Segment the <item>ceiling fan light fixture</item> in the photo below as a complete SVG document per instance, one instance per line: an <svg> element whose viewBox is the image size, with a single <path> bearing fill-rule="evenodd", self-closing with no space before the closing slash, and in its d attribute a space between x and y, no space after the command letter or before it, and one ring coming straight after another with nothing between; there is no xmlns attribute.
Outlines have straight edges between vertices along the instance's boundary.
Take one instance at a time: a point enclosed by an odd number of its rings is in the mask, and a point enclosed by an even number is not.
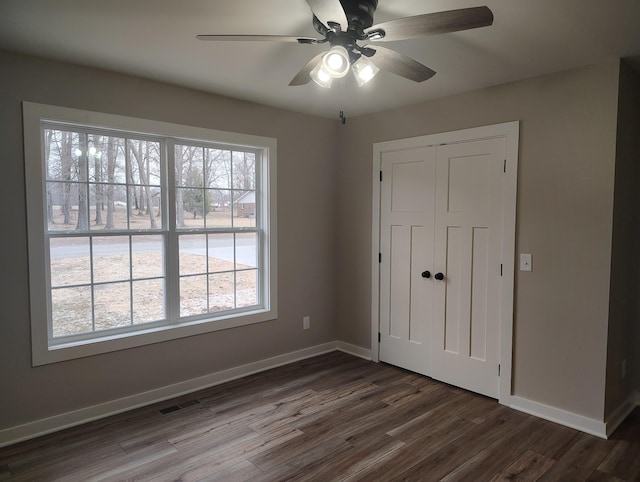
<svg viewBox="0 0 640 482"><path fill-rule="evenodd" d="M305 0L311 9L313 27L323 38L317 38L277 35L219 35L215 34L197 35L199 40L236 41L271 41L304 44L328 44L332 47L327 51L317 53L294 77L288 85L295 86L307 84L312 80L325 87L329 87L334 79L343 77L352 69L360 86L371 80L381 69L418 83L430 79L436 72L417 61L393 49L381 47L372 48L360 46L358 42L375 41L400 41L428 35L449 33L490 26L494 20L493 12L486 6L482 6L435 12L392 20L373 25L374 16L379 0ZM360 57L371 57L375 54L375 66L363 61L361 66L353 68L359 61Z"/></svg>
<svg viewBox="0 0 640 482"><path fill-rule="evenodd" d="M380 70L377 66L366 57L362 56L353 64L352 69L357 82L360 87L366 84L376 76Z"/></svg>
<svg viewBox="0 0 640 482"><path fill-rule="evenodd" d="M331 87L333 81L333 77L329 73L324 70L322 61L315 66L315 67L310 73L310 77L314 82L322 87L327 88Z"/></svg>
<svg viewBox="0 0 640 482"><path fill-rule="evenodd" d="M334 45L323 57L321 63L322 69L333 78L339 78L343 77L348 73L350 66L349 54L346 48L340 45Z"/></svg>

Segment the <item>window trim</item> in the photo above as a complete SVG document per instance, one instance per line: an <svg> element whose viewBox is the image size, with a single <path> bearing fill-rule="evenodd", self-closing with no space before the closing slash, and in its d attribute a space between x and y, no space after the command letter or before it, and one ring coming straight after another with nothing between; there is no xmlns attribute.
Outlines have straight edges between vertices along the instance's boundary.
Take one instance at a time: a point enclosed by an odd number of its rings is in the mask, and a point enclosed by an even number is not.
<svg viewBox="0 0 640 482"><path fill-rule="evenodd" d="M29 280L31 317L32 365L36 366L177 339L277 319L277 212L276 208L277 190L277 141L273 138L215 130L151 120L34 103L23 101L23 116L29 266ZM265 240L261 245L265 287L264 296L265 308L246 314L233 314L205 319L185 321L167 325L144 328L134 332L98 336L91 340L49 345L47 305L46 246L45 227L46 201L43 188L45 169L42 159L44 144L41 132L41 123L49 121L61 124L80 125L101 130L115 130L164 137L172 141L208 142L261 150L262 165L259 191L264 194L259 204L264 221ZM169 172L168 184L172 185L173 173ZM176 252L174 247L167 247L169 252ZM169 263L177 263L177 258L173 258Z"/></svg>

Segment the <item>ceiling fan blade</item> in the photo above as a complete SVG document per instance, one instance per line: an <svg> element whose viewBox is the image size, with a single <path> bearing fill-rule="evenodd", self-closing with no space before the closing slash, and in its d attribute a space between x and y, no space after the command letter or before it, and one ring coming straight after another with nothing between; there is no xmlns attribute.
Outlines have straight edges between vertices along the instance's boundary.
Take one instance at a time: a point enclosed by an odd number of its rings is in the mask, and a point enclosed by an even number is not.
<svg viewBox="0 0 640 482"><path fill-rule="evenodd" d="M436 72L411 58L393 50L382 47L376 45L372 50L375 50L375 53L369 60L381 69L386 70L400 76L416 82L422 82L434 76Z"/></svg>
<svg viewBox="0 0 640 482"><path fill-rule="evenodd" d="M332 22L340 24L342 31L346 32L348 28L348 20L340 0L306 0L313 13L324 25L329 27L329 23Z"/></svg>
<svg viewBox="0 0 640 482"><path fill-rule="evenodd" d="M320 61L326 52L321 52L309 61L298 73L291 81L288 86L295 86L302 85L306 84L312 80L310 74L311 72Z"/></svg>
<svg viewBox="0 0 640 482"><path fill-rule="evenodd" d="M263 41L286 42L291 42L309 44L314 44L319 42L319 40L314 38L289 36L273 35L197 35L196 38L200 40L211 41Z"/></svg>
<svg viewBox="0 0 640 482"><path fill-rule="evenodd" d="M385 34L383 38L371 38L372 41L393 41L409 39L420 36L446 33L493 25L493 12L487 6L481 6L433 13L402 18L375 25L365 30L365 34L377 30L384 30Z"/></svg>

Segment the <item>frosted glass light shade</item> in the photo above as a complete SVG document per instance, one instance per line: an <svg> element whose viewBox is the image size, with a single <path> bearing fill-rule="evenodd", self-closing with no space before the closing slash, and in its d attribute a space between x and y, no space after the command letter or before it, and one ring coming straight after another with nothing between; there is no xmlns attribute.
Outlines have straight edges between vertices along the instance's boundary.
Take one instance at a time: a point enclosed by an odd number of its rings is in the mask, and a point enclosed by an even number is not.
<svg viewBox="0 0 640 482"><path fill-rule="evenodd" d="M363 56L353 64L352 69L357 82L359 86L362 86L368 82L376 76L380 69L367 58Z"/></svg>
<svg viewBox="0 0 640 482"><path fill-rule="evenodd" d="M310 73L312 80L319 85L326 88L330 87L333 81L333 77L323 69L323 65L321 61Z"/></svg>

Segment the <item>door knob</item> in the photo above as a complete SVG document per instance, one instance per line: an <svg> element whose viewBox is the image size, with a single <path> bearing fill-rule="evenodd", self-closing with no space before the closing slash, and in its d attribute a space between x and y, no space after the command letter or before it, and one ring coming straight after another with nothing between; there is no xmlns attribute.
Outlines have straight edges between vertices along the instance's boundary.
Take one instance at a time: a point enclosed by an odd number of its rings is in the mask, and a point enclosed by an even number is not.
<svg viewBox="0 0 640 482"><path fill-rule="evenodd" d="M431 276L431 275L430 271L423 271L421 275L422 275L423 278L430 278Z"/></svg>
<svg viewBox="0 0 640 482"><path fill-rule="evenodd" d="M441 281L444 279L444 274L440 272L438 274L437 272L434 276L435 279Z"/></svg>

